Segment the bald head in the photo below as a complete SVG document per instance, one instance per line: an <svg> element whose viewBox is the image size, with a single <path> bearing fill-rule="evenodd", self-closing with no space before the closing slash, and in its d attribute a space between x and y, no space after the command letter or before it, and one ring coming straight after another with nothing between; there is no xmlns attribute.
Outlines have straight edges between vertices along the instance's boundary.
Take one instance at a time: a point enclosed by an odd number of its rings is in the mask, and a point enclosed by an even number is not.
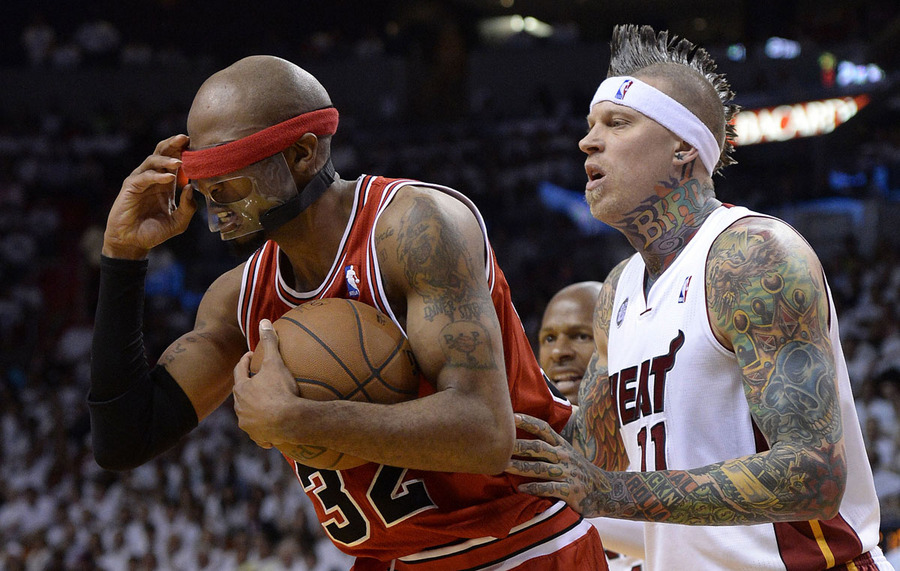
<svg viewBox="0 0 900 571"><path fill-rule="evenodd" d="M539 363L547 375L571 402L577 404L578 391L580 383L595 348L593 334L593 311L602 286L602 282L586 281L570 285L560 290L553 296L545 309L538 338L539 344Z"/></svg>
<svg viewBox="0 0 900 571"><path fill-rule="evenodd" d="M594 307L602 286L602 282L596 281L583 281L574 283L559 290L551 299L547 307L562 302L573 302L579 305L589 308L589 313L592 314Z"/></svg>
<svg viewBox="0 0 900 571"><path fill-rule="evenodd" d="M301 114L332 105L330 98L325 89L314 76L294 64L278 57L261 55L247 57L212 75L202 84L195 97L188 116L187 126L192 148L202 148L238 139Z"/></svg>

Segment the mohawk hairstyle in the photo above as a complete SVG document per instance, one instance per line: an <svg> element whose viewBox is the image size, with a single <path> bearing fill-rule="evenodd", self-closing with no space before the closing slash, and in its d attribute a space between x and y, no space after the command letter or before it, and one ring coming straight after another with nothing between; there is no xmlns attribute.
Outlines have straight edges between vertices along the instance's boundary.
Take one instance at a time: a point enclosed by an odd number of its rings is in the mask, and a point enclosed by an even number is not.
<svg viewBox="0 0 900 571"><path fill-rule="evenodd" d="M630 75L652 65L673 63L686 66L701 74L715 90L723 107L725 124L725 135L723 147L715 172L720 172L723 167L737 162L732 156L736 134L733 122L734 117L741 107L733 102L734 94L725 76L716 72L716 63L706 50L688 40L674 35L670 39L668 31L664 30L657 33L651 26L627 24L614 26L611 43L611 57L608 72L608 77Z"/></svg>

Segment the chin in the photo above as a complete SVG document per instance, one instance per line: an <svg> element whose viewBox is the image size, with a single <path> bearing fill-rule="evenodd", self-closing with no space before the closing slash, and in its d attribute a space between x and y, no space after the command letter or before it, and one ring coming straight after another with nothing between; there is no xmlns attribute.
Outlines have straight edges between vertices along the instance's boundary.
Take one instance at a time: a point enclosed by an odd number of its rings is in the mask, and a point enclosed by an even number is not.
<svg viewBox="0 0 900 571"><path fill-rule="evenodd" d="M259 231L226 241L227 247L231 254L239 258L244 258L248 257L260 247L264 244L267 238L265 232Z"/></svg>
<svg viewBox="0 0 900 571"><path fill-rule="evenodd" d="M591 215L596 219L607 224L611 224L610 210L604 205L602 201L597 201L589 203Z"/></svg>

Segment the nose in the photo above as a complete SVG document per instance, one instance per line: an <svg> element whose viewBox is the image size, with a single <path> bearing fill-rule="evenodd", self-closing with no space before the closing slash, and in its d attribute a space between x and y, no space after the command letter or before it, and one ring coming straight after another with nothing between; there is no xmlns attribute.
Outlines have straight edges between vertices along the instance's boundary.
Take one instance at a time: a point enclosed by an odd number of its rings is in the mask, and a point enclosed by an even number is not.
<svg viewBox="0 0 900 571"><path fill-rule="evenodd" d="M564 336L560 336L554 345L551 354L551 358L553 361L560 362L570 358L574 355L571 343L568 338Z"/></svg>
<svg viewBox="0 0 900 571"><path fill-rule="evenodd" d="M599 125L594 125L588 132L578 143L579 149L586 154L589 155L595 152L602 150L602 141L600 135Z"/></svg>

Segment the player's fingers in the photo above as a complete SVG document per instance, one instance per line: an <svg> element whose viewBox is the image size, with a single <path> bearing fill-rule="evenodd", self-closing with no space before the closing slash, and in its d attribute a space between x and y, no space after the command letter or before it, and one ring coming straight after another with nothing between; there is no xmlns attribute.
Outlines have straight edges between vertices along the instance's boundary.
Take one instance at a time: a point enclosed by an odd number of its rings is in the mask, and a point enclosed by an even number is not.
<svg viewBox="0 0 900 571"><path fill-rule="evenodd" d="M177 226L182 229L186 228L197 209L197 204L193 197L193 188L188 184L183 187L179 200L177 208L175 208L172 214L176 221Z"/></svg>
<svg viewBox="0 0 900 571"><path fill-rule="evenodd" d="M149 189L153 188L161 192L165 192L174 180L176 175L170 172L151 169L133 173L125 180L124 188L134 193L143 193Z"/></svg>
<svg viewBox="0 0 900 571"><path fill-rule="evenodd" d="M520 492L543 497L551 497L560 499L567 501L570 495L566 485L554 482L528 482L530 483L520 484L517 488Z"/></svg>
<svg viewBox="0 0 900 571"><path fill-rule="evenodd" d="M234 368L233 372L235 385L250 378L251 375L250 370L250 364L252 353L248 351L243 355Z"/></svg>
<svg viewBox="0 0 900 571"><path fill-rule="evenodd" d="M566 473L563 465L547 462L513 458L510 461L505 471L508 473L520 476L550 481L556 481L561 482L566 480Z"/></svg>
<svg viewBox="0 0 900 571"><path fill-rule="evenodd" d="M559 455L556 449L551 445L541 440L531 439L517 439L514 444L512 456L536 459L544 461L555 462L559 462Z"/></svg>
<svg viewBox="0 0 900 571"><path fill-rule="evenodd" d="M187 146L189 142L188 136L183 134L177 134L161 141L156 146L154 153L156 155L163 155L173 157L180 157L181 153Z"/></svg>
<svg viewBox="0 0 900 571"><path fill-rule="evenodd" d="M262 319L259 323L259 334L260 338L259 345L262 345L265 352L263 362L277 360L283 362L278 349L278 337L273 325L269 319Z"/></svg>
<svg viewBox="0 0 900 571"><path fill-rule="evenodd" d="M131 176L135 176L148 171L157 171L170 173L176 175L181 166L182 162L180 158L163 155L153 154L148 156L132 171Z"/></svg>
<svg viewBox="0 0 900 571"><path fill-rule="evenodd" d="M545 421L525 414L518 413L515 415L516 427L542 439L547 442L553 444L560 444L563 440Z"/></svg>

